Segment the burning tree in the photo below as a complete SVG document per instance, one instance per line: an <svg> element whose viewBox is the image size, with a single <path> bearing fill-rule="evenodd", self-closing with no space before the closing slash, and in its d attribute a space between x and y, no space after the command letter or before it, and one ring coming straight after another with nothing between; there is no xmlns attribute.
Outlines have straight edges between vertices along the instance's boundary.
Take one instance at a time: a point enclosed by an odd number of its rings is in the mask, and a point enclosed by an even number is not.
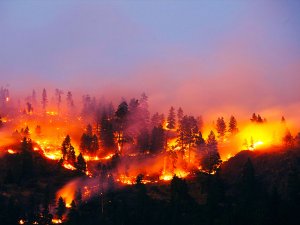
<svg viewBox="0 0 300 225"><path fill-rule="evenodd" d="M119 151L121 152L123 148L124 140L124 133L127 123L128 109L128 105L126 101L123 101L118 107L117 111L115 112L116 122L116 124L117 140Z"/></svg>
<svg viewBox="0 0 300 225"><path fill-rule="evenodd" d="M211 173L217 169L221 162L220 156L218 150L218 144L215 135L213 131L211 131L208 137L207 142L207 149L205 153L202 158L202 168L210 173Z"/></svg>
<svg viewBox="0 0 300 225"><path fill-rule="evenodd" d="M233 116L231 116L230 119L228 127L228 131L232 134L234 135L235 134L238 132L237 123L237 121L235 117Z"/></svg>
<svg viewBox="0 0 300 225"><path fill-rule="evenodd" d="M114 133L113 120L109 118L105 111L104 113L103 111L100 121L100 129L99 133L101 144L102 147L106 150L116 149L115 148ZM95 139L94 142L96 141Z"/></svg>
<svg viewBox="0 0 300 225"><path fill-rule="evenodd" d="M95 134L93 134L92 130L92 126L89 124L86 129L86 133L82 133L84 134L81 136L80 150L83 152L85 152L91 154L95 154L98 149L99 149L98 138Z"/></svg>
<svg viewBox="0 0 300 225"><path fill-rule="evenodd" d="M174 129L176 124L175 110L172 106L169 111L169 113L167 119L167 128L170 129Z"/></svg>
<svg viewBox="0 0 300 225"><path fill-rule="evenodd" d="M81 153L80 153L77 158L77 163L76 161L75 166L78 172L83 173L85 173L87 169L86 161L85 160Z"/></svg>
<svg viewBox="0 0 300 225"><path fill-rule="evenodd" d="M180 146L183 151L186 149L188 150L188 157L190 163L190 149L193 144L195 144L196 137L198 133L198 129L197 120L192 116L184 116L182 119L178 129L178 141Z"/></svg>
<svg viewBox="0 0 300 225"><path fill-rule="evenodd" d="M74 147L71 144L71 140L69 135L67 135L62 144L61 151L62 151L63 159L64 160L68 159L69 157L70 152L73 152L74 151Z"/></svg>
<svg viewBox="0 0 300 225"><path fill-rule="evenodd" d="M150 150L152 153L156 153L163 150L164 149L165 139L165 132L162 126L157 126L159 127L155 127L152 129L151 138Z"/></svg>
<svg viewBox="0 0 300 225"><path fill-rule="evenodd" d="M223 140L225 135L226 129L226 124L223 117L219 117L217 120L216 128L218 133L219 138L222 140Z"/></svg>

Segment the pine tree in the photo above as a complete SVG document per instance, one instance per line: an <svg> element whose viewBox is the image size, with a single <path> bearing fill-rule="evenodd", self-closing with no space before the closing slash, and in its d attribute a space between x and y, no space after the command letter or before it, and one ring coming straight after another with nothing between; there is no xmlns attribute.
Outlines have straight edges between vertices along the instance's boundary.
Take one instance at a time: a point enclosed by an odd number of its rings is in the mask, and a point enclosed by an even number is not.
<svg viewBox="0 0 300 225"><path fill-rule="evenodd" d="M175 110L172 106L169 111L168 117L167 120L167 128L170 129L174 129L176 124L175 111Z"/></svg>
<svg viewBox="0 0 300 225"><path fill-rule="evenodd" d="M69 135L67 135L62 144L62 148L61 149L63 157L64 161L65 160L71 148L72 147L73 147L71 144L71 140Z"/></svg>
<svg viewBox="0 0 300 225"><path fill-rule="evenodd" d="M230 119L228 127L228 131L232 134L236 134L238 132L237 123L237 122L234 116L231 116Z"/></svg>
<svg viewBox="0 0 300 225"><path fill-rule="evenodd" d="M71 165L75 165L76 157L74 147L71 145L69 150L67 154L67 160Z"/></svg>
<svg viewBox="0 0 300 225"><path fill-rule="evenodd" d="M220 156L218 150L218 144L215 135L213 131L211 131L208 137L207 142L207 151L202 160L202 168L206 170L210 173L211 173L216 170L221 162Z"/></svg>
<svg viewBox="0 0 300 225"><path fill-rule="evenodd" d="M250 118L251 122L257 122L257 117L255 113L253 113L252 116L251 120Z"/></svg>
<svg viewBox="0 0 300 225"><path fill-rule="evenodd" d="M63 93L63 91L59 89L56 89L55 92L57 104L58 113L60 110L61 103L62 101L62 97L61 97Z"/></svg>
<svg viewBox="0 0 300 225"><path fill-rule="evenodd" d="M87 167L86 162L81 153L80 153L78 157L77 156L77 161L75 165L75 166L78 172L79 171L81 173L85 173L87 169Z"/></svg>
<svg viewBox="0 0 300 225"><path fill-rule="evenodd" d="M179 132L178 139L179 143L181 146L181 147L183 151L186 147L188 151L188 157L190 162L190 149L195 143L196 137L199 131L198 128L197 124L197 120L192 116L184 116L182 119L178 129L178 134Z"/></svg>
<svg viewBox="0 0 300 225"><path fill-rule="evenodd" d="M282 140L283 140L283 142L285 146L285 147L289 147L290 148L294 147L294 139L289 130L287 129L285 134Z"/></svg>
<svg viewBox="0 0 300 225"><path fill-rule="evenodd" d="M115 148L114 133L113 121L108 118L106 113L103 113L101 118L100 125L100 136L99 134L101 146L106 150L110 150ZM117 138L119 139L117 140L121 141L122 126L120 121L118 129L118 134L121 136Z"/></svg>
<svg viewBox="0 0 300 225"><path fill-rule="evenodd" d="M181 122L181 121L184 115L183 111L181 107L179 107L179 109L177 111L177 121L179 127Z"/></svg>
<svg viewBox="0 0 300 225"><path fill-rule="evenodd" d="M217 119L217 123L216 126L217 126L216 128L220 138L223 139L225 135L226 129L226 124L223 117L221 117Z"/></svg>
<svg viewBox="0 0 300 225"><path fill-rule="evenodd" d="M149 144L150 140L148 139L150 139L148 130L145 128L141 130L137 138L137 146L140 152L142 152L142 153L147 151L148 149L149 151Z"/></svg>
<svg viewBox="0 0 300 225"><path fill-rule="evenodd" d="M148 96L144 93L142 93L141 97L139 103L140 101L139 107L140 105L140 116L142 128L143 127L149 128L148 127L150 121L150 117L148 102Z"/></svg>
<svg viewBox="0 0 300 225"><path fill-rule="evenodd" d="M77 207L75 202L74 199L71 203L71 207L67 217L68 219L67 224L74 225L76 225L78 221L78 215L79 217Z"/></svg>
<svg viewBox="0 0 300 225"><path fill-rule="evenodd" d="M164 148L165 141L165 137L164 130L162 126L158 126L160 127L154 127L152 130L151 136L151 140L150 149L152 153L156 153L163 150Z"/></svg>
<svg viewBox="0 0 300 225"><path fill-rule="evenodd" d="M48 101L46 89L44 87L42 94L42 105L44 112L46 109L46 108Z"/></svg>
<svg viewBox="0 0 300 225"><path fill-rule="evenodd" d="M67 104L69 108L70 108L74 107L74 103L72 94L69 90L67 93Z"/></svg>
<svg viewBox="0 0 300 225"><path fill-rule="evenodd" d="M58 218L58 219L62 220L64 213L65 215L66 209L66 204L62 197L59 197L57 204L56 210L56 214Z"/></svg>

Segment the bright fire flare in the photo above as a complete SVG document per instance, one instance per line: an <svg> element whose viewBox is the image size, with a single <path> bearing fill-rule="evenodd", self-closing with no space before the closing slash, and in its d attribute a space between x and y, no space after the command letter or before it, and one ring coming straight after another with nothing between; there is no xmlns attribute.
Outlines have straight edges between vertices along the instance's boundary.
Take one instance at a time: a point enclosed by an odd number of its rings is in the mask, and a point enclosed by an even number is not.
<svg viewBox="0 0 300 225"><path fill-rule="evenodd" d="M61 224L62 222L62 220L60 219L52 219L52 223L57 224Z"/></svg>
<svg viewBox="0 0 300 225"><path fill-rule="evenodd" d="M76 170L76 168L72 165L69 163L65 163L67 162L63 163L63 166L67 169L72 170Z"/></svg>
<svg viewBox="0 0 300 225"><path fill-rule="evenodd" d="M6 151L10 154L16 154L17 152L15 150L9 149Z"/></svg>

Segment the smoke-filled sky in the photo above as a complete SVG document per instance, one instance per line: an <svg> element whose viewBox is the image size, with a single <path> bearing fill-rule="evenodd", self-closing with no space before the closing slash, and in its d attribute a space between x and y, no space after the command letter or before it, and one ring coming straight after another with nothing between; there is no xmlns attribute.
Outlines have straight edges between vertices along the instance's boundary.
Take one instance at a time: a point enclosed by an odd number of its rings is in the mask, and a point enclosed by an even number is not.
<svg viewBox="0 0 300 225"><path fill-rule="evenodd" d="M166 110L170 105L181 106L187 111L201 113L240 108L250 112L272 108L299 111L300 93L300 1L293 0L279 1L136 1L125 1L7 1L0 1L0 86L8 85L12 92L31 91L32 87L40 90L44 87L68 89L82 93L96 94L107 98L138 97L144 90L149 97L150 105L156 110Z"/></svg>

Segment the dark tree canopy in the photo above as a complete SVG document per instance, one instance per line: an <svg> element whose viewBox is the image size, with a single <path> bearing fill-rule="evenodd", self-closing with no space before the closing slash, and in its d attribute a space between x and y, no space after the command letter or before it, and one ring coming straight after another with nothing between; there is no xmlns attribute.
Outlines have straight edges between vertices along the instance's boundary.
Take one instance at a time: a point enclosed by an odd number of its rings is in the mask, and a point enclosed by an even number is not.
<svg viewBox="0 0 300 225"><path fill-rule="evenodd" d="M174 129L176 125L176 119L175 110L172 106L169 111L169 113L167 119L167 128L170 129Z"/></svg>

